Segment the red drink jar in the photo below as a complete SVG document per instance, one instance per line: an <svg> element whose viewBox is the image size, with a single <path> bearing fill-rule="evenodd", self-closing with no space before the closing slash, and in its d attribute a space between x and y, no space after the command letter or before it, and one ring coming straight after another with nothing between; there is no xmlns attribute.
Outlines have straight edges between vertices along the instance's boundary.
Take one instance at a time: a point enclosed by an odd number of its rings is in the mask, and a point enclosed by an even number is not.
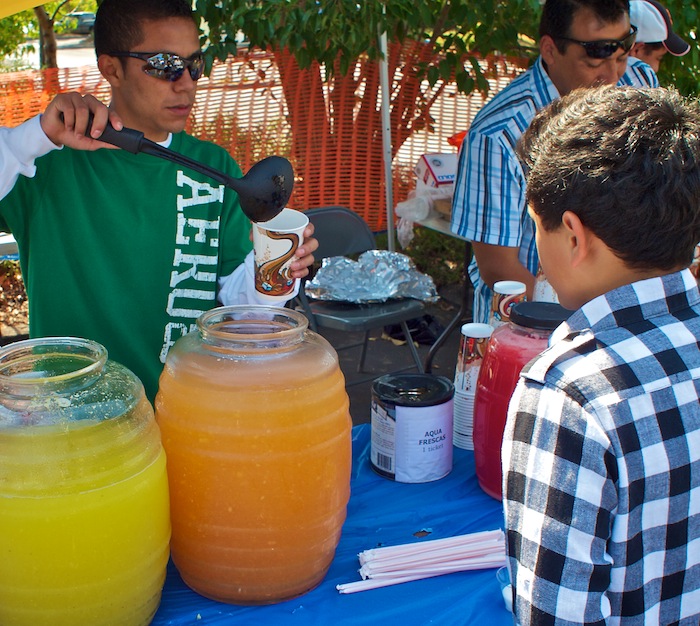
<svg viewBox="0 0 700 626"><path fill-rule="evenodd" d="M509 323L495 329L488 343L477 381L474 403L474 417L473 432L476 472L480 487L494 498L501 499L502 472L501 467L501 446L509 403L523 366L547 348L551 332L572 313L556 303L534 302L522 302L512 306Z"/></svg>

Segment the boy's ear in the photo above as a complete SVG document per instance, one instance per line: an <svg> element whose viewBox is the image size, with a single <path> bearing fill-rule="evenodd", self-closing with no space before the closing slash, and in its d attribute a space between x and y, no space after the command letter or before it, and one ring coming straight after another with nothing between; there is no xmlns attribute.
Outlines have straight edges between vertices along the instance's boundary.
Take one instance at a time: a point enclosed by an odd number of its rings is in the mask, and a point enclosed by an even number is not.
<svg viewBox="0 0 700 626"><path fill-rule="evenodd" d="M103 77L109 82L112 87L118 84L123 75L123 66L118 58L106 54L102 54L98 58L97 62L98 68Z"/></svg>
<svg viewBox="0 0 700 626"><path fill-rule="evenodd" d="M569 256L572 267L576 267L591 259L596 239L595 235L587 228L583 224L578 216L574 213L570 211L565 211L562 216L562 225L565 230L569 252Z"/></svg>

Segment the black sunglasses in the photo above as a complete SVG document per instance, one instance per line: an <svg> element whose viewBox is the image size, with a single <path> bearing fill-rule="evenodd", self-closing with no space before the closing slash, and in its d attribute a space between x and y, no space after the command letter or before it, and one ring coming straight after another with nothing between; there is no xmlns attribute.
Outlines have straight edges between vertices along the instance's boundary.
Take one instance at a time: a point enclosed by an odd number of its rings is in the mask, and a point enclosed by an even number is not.
<svg viewBox="0 0 700 626"><path fill-rule="evenodd" d="M582 46L588 57L596 59L604 59L610 57L619 47L626 53L630 51L635 42L638 28L635 26L631 26L631 31L623 40L609 40L581 41L565 37L553 37L554 39L572 42Z"/></svg>
<svg viewBox="0 0 700 626"><path fill-rule="evenodd" d="M117 51L115 52L110 52L109 55L119 57L127 57L136 58L147 62L143 69L146 74L164 80L172 82L179 80L184 74L185 69L188 69L190 76L193 81L197 81L202 75L204 68L204 60L200 51L187 58L184 58L176 54L165 52L156 53L150 52L131 52Z"/></svg>

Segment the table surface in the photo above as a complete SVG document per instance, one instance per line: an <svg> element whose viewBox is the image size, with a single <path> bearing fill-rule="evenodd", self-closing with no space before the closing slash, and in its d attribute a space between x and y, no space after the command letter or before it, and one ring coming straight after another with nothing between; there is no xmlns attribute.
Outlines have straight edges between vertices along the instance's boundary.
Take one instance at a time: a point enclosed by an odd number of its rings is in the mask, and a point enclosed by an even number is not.
<svg viewBox="0 0 700 626"><path fill-rule="evenodd" d="M403 484L381 477L372 470L369 462L371 425L363 424L353 428L353 464L350 503L340 542L328 574L317 588L298 598L273 605L249 607L223 604L203 598L186 587L172 564L169 564L161 605L153 621L153 626L176 625L283 625L324 626L398 624L409 626L432 624L442 626L480 624L504 626L513 624L511 614L505 609L494 569L461 572L343 596L336 589L337 584L359 580L357 553L369 548L430 540L503 527L501 503L483 493L476 482L473 452L454 448L453 471L443 479L429 483ZM422 539L415 535L424 531L430 533Z"/></svg>
<svg viewBox="0 0 700 626"><path fill-rule="evenodd" d="M431 211L427 218L415 222L420 225L463 241L470 241L455 233L451 229L451 225L450 220L435 211Z"/></svg>

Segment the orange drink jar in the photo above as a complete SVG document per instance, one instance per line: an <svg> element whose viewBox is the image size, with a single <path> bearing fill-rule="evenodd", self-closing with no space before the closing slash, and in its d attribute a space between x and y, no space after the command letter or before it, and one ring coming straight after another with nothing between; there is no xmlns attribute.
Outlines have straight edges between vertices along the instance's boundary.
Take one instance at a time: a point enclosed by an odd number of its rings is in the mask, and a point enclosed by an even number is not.
<svg viewBox="0 0 700 626"><path fill-rule="evenodd" d="M351 424L349 402L335 351L325 339L307 329L307 318L293 310L266 306L230 306L211 310L198 318L198 330L178 339L168 354L156 401L156 419L160 426L167 455L172 511L172 558L185 583L200 594L219 601L237 604L268 604L298 596L318 585L326 574L337 547L349 497L351 461Z"/></svg>
<svg viewBox="0 0 700 626"><path fill-rule="evenodd" d="M74 338L49 338L17 342L0 349L0 623L4 626L145 626L151 621L158 607L165 578L170 530L167 480L165 457L153 411L136 376L123 366L108 360L105 348L95 342Z"/></svg>

